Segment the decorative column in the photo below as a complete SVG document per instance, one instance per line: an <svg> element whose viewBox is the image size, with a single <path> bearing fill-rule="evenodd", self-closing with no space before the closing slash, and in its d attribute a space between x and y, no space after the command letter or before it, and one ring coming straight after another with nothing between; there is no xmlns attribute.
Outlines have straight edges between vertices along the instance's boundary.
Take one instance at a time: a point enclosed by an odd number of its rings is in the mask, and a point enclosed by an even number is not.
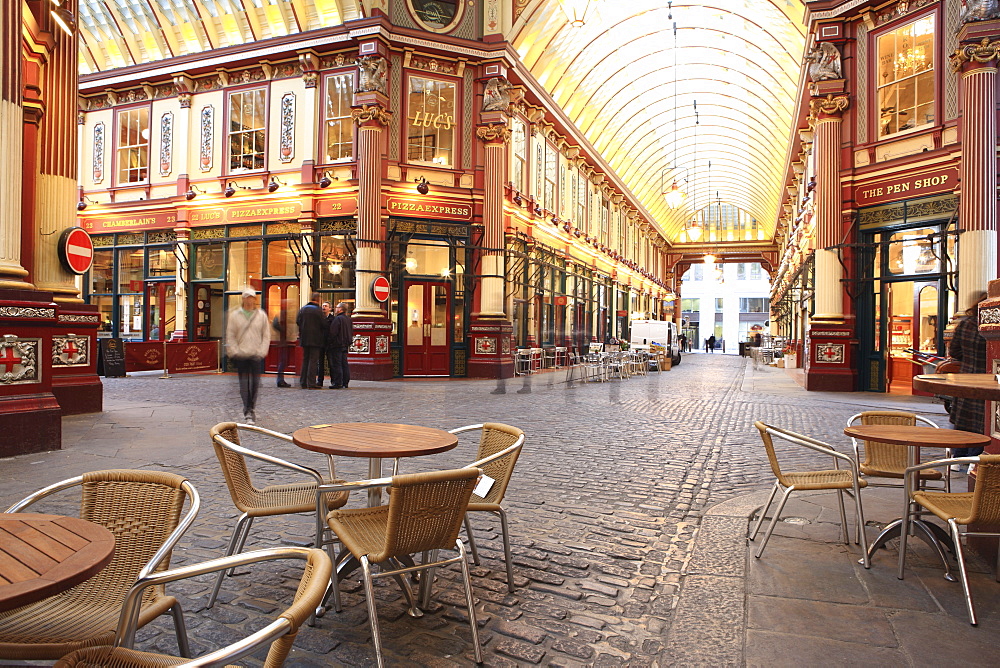
<svg viewBox="0 0 1000 668"><path fill-rule="evenodd" d="M854 337L853 326L845 322L842 279L843 269L838 250L825 250L839 244L842 233L842 192L840 182L843 113L850 105L846 94L829 92L826 96L811 100L811 118L814 129L815 170L814 207L814 285L815 311L808 324L807 339L804 349L805 386L807 390L840 391L854 391L857 371L853 368L852 354ZM844 81L840 79L834 84L842 91Z"/></svg>
<svg viewBox="0 0 1000 668"><path fill-rule="evenodd" d="M174 229L176 237L173 249L176 261L175 286L175 326L173 335L177 340L184 341L188 339L186 323L188 299L187 284L191 269L190 264L191 257L189 244L190 236L190 227L179 227Z"/></svg>
<svg viewBox="0 0 1000 668"><path fill-rule="evenodd" d="M986 289L990 280L997 278L997 171L996 149L997 141L996 103L997 69L1000 40L983 37L978 43L964 43L951 57L952 70L961 76L962 148L960 171L959 223L962 233L958 242L958 288L957 313L962 314L977 301L975 296ZM960 41L964 34L978 24L967 24L959 35ZM996 22L989 22L996 29Z"/></svg>
<svg viewBox="0 0 1000 668"><path fill-rule="evenodd" d="M386 233L382 221L383 138L385 129L391 124L392 113L387 110L389 100L387 95L388 61L379 53L379 43L368 42L360 45L362 55L359 59L359 88L355 95L352 116L358 127L358 201L355 276L355 307L352 316L355 335L350 354L352 376L364 380L382 380L392 377L394 372L389 347L392 325L381 302L376 299L373 290L373 281L384 274ZM402 286L391 286L397 291Z"/></svg>
<svg viewBox="0 0 1000 668"><path fill-rule="evenodd" d="M0 70L0 136L4 137L4 149L0 154L0 289L29 289L33 287L26 279L28 272L21 264L21 225L22 219L21 198L23 162L22 158L24 111L22 103L21 46L21 20L22 2L0 3L0 62L5 64Z"/></svg>
<svg viewBox="0 0 1000 668"><path fill-rule="evenodd" d="M506 181L507 147L511 134L504 111L482 112L493 122L477 127L476 136L483 144L484 166L483 247L481 251L481 277L477 285L479 310L472 314L470 326L470 352L468 366L468 376L482 378L507 378L513 376L514 370L511 354L513 327L504 310L505 260L504 237L504 185ZM487 89L496 88L496 84L487 83Z"/></svg>

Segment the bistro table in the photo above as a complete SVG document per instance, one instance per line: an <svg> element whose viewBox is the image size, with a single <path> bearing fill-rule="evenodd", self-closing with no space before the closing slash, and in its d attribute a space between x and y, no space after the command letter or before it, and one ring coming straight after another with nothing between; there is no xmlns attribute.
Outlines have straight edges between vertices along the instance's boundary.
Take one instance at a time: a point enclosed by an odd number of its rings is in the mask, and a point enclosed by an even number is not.
<svg viewBox="0 0 1000 668"><path fill-rule="evenodd" d="M978 373L955 373L951 374L931 374L917 375L913 377L913 387L918 390L948 396L996 401L1000 401L1000 386L994 374Z"/></svg>
<svg viewBox="0 0 1000 668"><path fill-rule="evenodd" d="M9 610L38 601L66 590L88 579L106 566L114 555L115 537L109 530L97 524L78 518L36 513L0 513L0 612Z"/></svg>
<svg viewBox="0 0 1000 668"><path fill-rule="evenodd" d="M293 442L301 448L328 455L332 463L332 456L360 457L369 459L369 478L374 479L381 477L381 459L420 456L448 451L458 445L458 437L444 430L414 425L379 423L340 423L316 425L295 430L292 435ZM369 506L380 506L381 488L369 489Z"/></svg>
<svg viewBox="0 0 1000 668"><path fill-rule="evenodd" d="M854 425L844 429L845 434L858 439L883 443L908 446L908 466L917 465L918 452L921 447L939 448L959 448L976 447L988 444L991 438L982 434L950 429L938 429L931 427L900 425ZM937 550L945 569L945 578L954 581L941 546L942 541L952 549L950 536L935 524L916 519L911 523L924 533L915 533ZM891 539L899 536L903 519L896 519L889 523L869 547L869 562L877 550ZM915 490L904 488L905 502L910 504L910 493Z"/></svg>

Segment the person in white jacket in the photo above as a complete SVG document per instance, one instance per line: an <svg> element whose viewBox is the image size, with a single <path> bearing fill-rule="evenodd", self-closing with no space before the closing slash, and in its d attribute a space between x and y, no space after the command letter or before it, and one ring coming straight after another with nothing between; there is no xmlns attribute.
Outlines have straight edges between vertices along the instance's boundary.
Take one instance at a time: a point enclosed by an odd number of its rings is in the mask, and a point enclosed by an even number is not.
<svg viewBox="0 0 1000 668"><path fill-rule="evenodd" d="M270 343L270 324L266 314L258 305L257 294L254 289L247 287L242 292L242 305L229 312L226 335L226 345L227 355L238 372L240 392L243 403L244 421L249 424L256 424L255 408L259 387L263 360L268 351Z"/></svg>

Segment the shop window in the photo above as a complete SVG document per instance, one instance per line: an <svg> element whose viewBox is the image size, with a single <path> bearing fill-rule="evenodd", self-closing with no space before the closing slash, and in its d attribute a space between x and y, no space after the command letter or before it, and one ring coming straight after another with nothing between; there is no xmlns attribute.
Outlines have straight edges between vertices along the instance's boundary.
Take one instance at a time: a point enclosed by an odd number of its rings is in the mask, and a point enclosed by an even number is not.
<svg viewBox="0 0 1000 668"><path fill-rule="evenodd" d="M892 274L912 274L935 273L940 272L940 260L938 254L938 247L932 235L938 230L931 228L921 228L898 232L891 235L889 239L888 252L888 271Z"/></svg>
<svg viewBox="0 0 1000 668"><path fill-rule="evenodd" d="M227 290L240 290L247 285L259 290L261 286L262 260L262 250L263 242L259 240L230 242L227 275Z"/></svg>
<svg viewBox="0 0 1000 668"><path fill-rule="evenodd" d="M102 294L114 292L113 282L114 278L113 269L113 251L109 250L94 250L93 259L90 275L91 282L90 289L90 294Z"/></svg>
<svg viewBox="0 0 1000 668"><path fill-rule="evenodd" d="M347 245L346 236L323 236L320 247L320 257L322 261L320 268L320 288L324 290L342 290L353 289L355 284L355 275L353 258Z"/></svg>
<svg viewBox="0 0 1000 668"><path fill-rule="evenodd" d="M527 147L524 123L516 119L513 124L511 143L512 156L511 163L511 181L513 188L519 192L524 192L525 167L527 157L526 153Z"/></svg>
<svg viewBox="0 0 1000 668"><path fill-rule="evenodd" d="M276 240L267 242L267 277L294 277L296 274L296 256L289 244L289 240Z"/></svg>
<svg viewBox="0 0 1000 668"><path fill-rule="evenodd" d="M224 263L224 251L222 243L211 243L209 244L200 244L195 246L194 279L221 279Z"/></svg>
<svg viewBox="0 0 1000 668"><path fill-rule="evenodd" d="M927 16L877 37L878 68L877 97L879 108L879 136L883 137L907 130L934 123L935 90L934 85L934 16Z"/></svg>
<svg viewBox="0 0 1000 668"><path fill-rule="evenodd" d="M266 115L265 110L265 88L231 93L229 100L229 169L231 173L264 169Z"/></svg>
<svg viewBox="0 0 1000 668"><path fill-rule="evenodd" d="M408 98L408 127L407 158L409 162L429 164L449 167L454 165L453 155L455 148L455 110L456 88L455 83L410 76Z"/></svg>
<svg viewBox="0 0 1000 668"><path fill-rule="evenodd" d="M423 240L411 242L407 244L404 266L407 273L411 275L429 275L445 277L451 277L453 270L450 263L451 256L449 247L446 242Z"/></svg>
<svg viewBox="0 0 1000 668"><path fill-rule="evenodd" d="M350 160L353 156L353 128L354 124L352 118L353 74L347 73L334 75L327 77L326 101L325 110L325 161L329 163L344 160Z"/></svg>
<svg viewBox="0 0 1000 668"><path fill-rule="evenodd" d="M575 176L576 186L575 201L576 199L576 212L575 221L578 228L585 228L587 207L586 203L587 195L587 185L588 181L585 175L581 172L577 171Z"/></svg>
<svg viewBox="0 0 1000 668"><path fill-rule="evenodd" d="M135 248L131 249L118 249L118 293L138 293L142 291L144 278L143 263L144 252L142 248Z"/></svg>
<svg viewBox="0 0 1000 668"><path fill-rule="evenodd" d="M555 211L558 176L558 153L554 146L545 141L544 147L545 151L543 207L547 210L551 212Z"/></svg>
<svg viewBox="0 0 1000 668"><path fill-rule="evenodd" d="M171 247L151 247L147 249L148 259L148 272L149 278L156 278L176 275L176 258Z"/></svg>
<svg viewBox="0 0 1000 668"><path fill-rule="evenodd" d="M145 183L148 178L149 140L150 135L149 124L149 109L144 107L123 110L118 113L118 136L117 147L118 181L119 185L135 183Z"/></svg>

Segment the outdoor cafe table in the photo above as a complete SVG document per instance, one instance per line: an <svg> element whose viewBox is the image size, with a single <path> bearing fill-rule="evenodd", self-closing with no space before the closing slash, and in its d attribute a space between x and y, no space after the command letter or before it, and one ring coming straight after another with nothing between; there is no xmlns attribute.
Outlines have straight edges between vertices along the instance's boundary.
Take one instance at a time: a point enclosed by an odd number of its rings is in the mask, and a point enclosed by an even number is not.
<svg viewBox="0 0 1000 668"><path fill-rule="evenodd" d="M913 387L918 390L948 396L996 401L1000 400L1000 386L994 374L978 373L957 373L953 374L929 374L917 375L913 377Z"/></svg>
<svg viewBox="0 0 1000 668"><path fill-rule="evenodd" d="M38 601L66 590L88 579L106 566L114 554L115 538L109 530L97 524L78 518L36 513L0 513L0 613Z"/></svg>
<svg viewBox="0 0 1000 668"><path fill-rule="evenodd" d="M900 425L854 425L844 429L845 434L861 440L908 446L908 466L917 465L918 454L921 447L938 448L963 448L983 446L990 442L990 438L982 434L950 429L939 429L931 427ZM935 524L922 522L918 519L913 521L914 526L922 531L915 534L921 537L938 552L946 571L945 579L953 580L939 541L951 546L950 537ZM869 562L874 555L877 549L891 539L899 536L903 519L895 519L885 527L869 548ZM909 504L912 489L904 489L904 502Z"/></svg>
<svg viewBox="0 0 1000 668"><path fill-rule="evenodd" d="M381 478L381 459L386 458L414 457L444 452L456 447L459 437L444 430L414 425L381 423L340 423L316 425L295 430L292 435L293 442L301 448L327 455L331 458L336 456L369 458L369 479ZM369 489L369 506L380 505L381 489Z"/></svg>

